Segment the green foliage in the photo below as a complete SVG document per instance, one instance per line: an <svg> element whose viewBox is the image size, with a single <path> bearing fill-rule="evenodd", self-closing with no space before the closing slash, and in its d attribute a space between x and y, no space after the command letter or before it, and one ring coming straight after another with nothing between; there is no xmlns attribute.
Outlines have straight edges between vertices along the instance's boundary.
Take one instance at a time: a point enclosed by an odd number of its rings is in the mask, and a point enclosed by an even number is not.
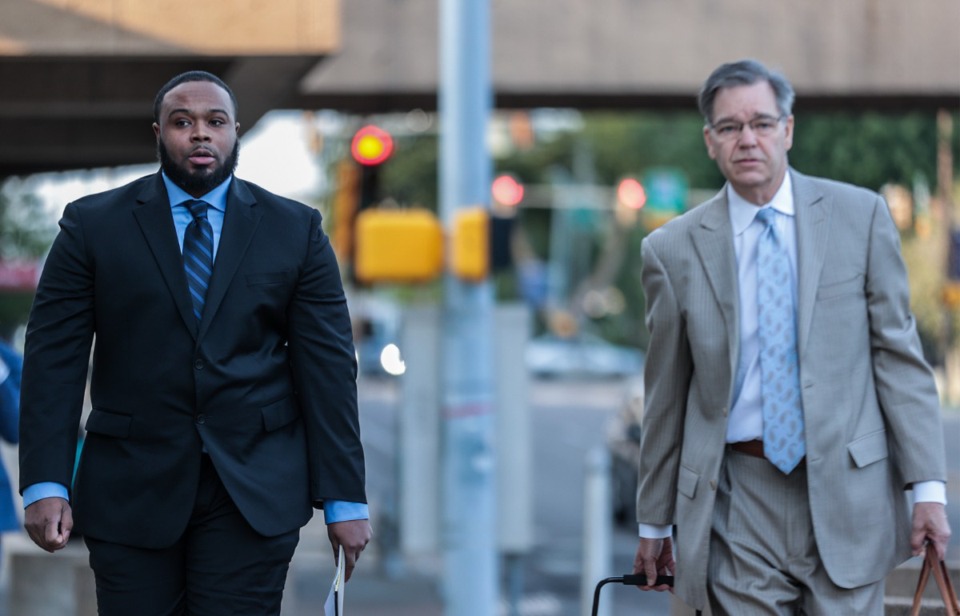
<svg viewBox="0 0 960 616"><path fill-rule="evenodd" d="M51 223L49 217L43 212L39 198L35 195L9 189L6 184L0 192L0 260L33 259L41 257L49 247L56 232L56 225Z"/></svg>
<svg viewBox="0 0 960 616"><path fill-rule="evenodd" d="M0 188L0 261L31 261L41 258L47 251L56 233L56 224L43 211L39 197L22 189L18 181L9 181ZM11 336L16 327L26 322L33 299L33 293L22 291L0 291L0 336L7 338Z"/></svg>
<svg viewBox="0 0 960 616"><path fill-rule="evenodd" d="M647 113L638 114L601 114L588 116L583 136L589 143L595 155L597 179L602 183L612 185L625 175L642 173L646 168L666 166L682 169L686 174L692 186L715 186L722 182L722 178L713 163L705 153L702 131L702 119L695 113Z"/></svg>
<svg viewBox="0 0 960 616"><path fill-rule="evenodd" d="M390 160L384 164L380 173L384 194L404 206L420 206L436 211L438 202L438 143L435 135L423 135L415 137L398 138L396 142L397 154Z"/></svg>
<svg viewBox="0 0 960 616"><path fill-rule="evenodd" d="M796 119L794 142L790 155L791 164L804 173L836 179L876 190L888 182L910 185L918 174L932 180L936 177L937 141L936 114L915 112L902 115L838 112L805 115ZM954 161L957 162L957 144L954 140Z"/></svg>

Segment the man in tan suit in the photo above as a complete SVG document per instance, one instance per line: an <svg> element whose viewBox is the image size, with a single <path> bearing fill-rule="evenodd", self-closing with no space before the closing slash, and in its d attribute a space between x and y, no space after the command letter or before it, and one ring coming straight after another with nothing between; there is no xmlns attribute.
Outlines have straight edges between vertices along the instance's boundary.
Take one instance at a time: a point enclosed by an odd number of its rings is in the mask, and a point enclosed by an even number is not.
<svg viewBox="0 0 960 616"><path fill-rule="evenodd" d="M945 469L940 410L933 377L921 354L897 232L883 198L862 188L802 175L789 167L787 157L794 136L793 91L786 79L753 60L719 66L707 80L699 96L707 150L729 182L717 196L652 233L643 243L643 282L647 300L646 323L651 335L645 374L646 402L637 504L640 537L634 570L648 575L676 574L675 593L689 605L721 615L882 614L884 576L897 565L931 541L942 558L951 532L945 514Z"/></svg>

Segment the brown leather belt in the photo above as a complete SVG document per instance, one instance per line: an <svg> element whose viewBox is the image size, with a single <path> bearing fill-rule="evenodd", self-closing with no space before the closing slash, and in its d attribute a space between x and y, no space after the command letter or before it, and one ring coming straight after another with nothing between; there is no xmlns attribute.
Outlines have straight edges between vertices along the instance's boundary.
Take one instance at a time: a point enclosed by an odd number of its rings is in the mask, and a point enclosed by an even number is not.
<svg viewBox="0 0 960 616"><path fill-rule="evenodd" d="M747 441L730 443L729 446L732 450L759 458L765 458L763 446L763 442L760 440Z"/></svg>
<svg viewBox="0 0 960 616"><path fill-rule="evenodd" d="M755 457L765 459L763 444L762 440L753 440L740 442L730 443L727 446L734 451ZM798 464L798 468L805 465L805 456Z"/></svg>

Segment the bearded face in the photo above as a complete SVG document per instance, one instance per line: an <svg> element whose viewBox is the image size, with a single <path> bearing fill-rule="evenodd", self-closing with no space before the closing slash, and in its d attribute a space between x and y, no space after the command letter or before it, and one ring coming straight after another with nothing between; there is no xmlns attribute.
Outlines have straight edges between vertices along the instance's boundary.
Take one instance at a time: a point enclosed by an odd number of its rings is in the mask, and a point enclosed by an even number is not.
<svg viewBox="0 0 960 616"><path fill-rule="evenodd" d="M174 183L188 193L194 196L200 196L207 193L220 184L233 174L238 163L239 151L239 141L236 141L228 156L217 164L202 168L194 168L191 164L174 161L162 140L158 140L157 145L158 157L163 171Z"/></svg>

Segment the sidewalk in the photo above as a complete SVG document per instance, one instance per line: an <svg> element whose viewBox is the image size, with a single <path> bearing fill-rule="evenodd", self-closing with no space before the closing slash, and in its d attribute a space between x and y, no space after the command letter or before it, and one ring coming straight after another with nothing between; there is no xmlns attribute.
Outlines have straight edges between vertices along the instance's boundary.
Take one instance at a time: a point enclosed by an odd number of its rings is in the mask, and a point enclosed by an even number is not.
<svg viewBox="0 0 960 616"><path fill-rule="evenodd" d="M345 611L352 616L394 615L399 616L441 616L442 602L437 581L440 577L414 571L409 567L390 575L381 553L375 530L374 540L364 551L350 580L345 588ZM333 557L322 515L318 514L302 529L300 542L288 575L281 616L320 616L334 575Z"/></svg>

